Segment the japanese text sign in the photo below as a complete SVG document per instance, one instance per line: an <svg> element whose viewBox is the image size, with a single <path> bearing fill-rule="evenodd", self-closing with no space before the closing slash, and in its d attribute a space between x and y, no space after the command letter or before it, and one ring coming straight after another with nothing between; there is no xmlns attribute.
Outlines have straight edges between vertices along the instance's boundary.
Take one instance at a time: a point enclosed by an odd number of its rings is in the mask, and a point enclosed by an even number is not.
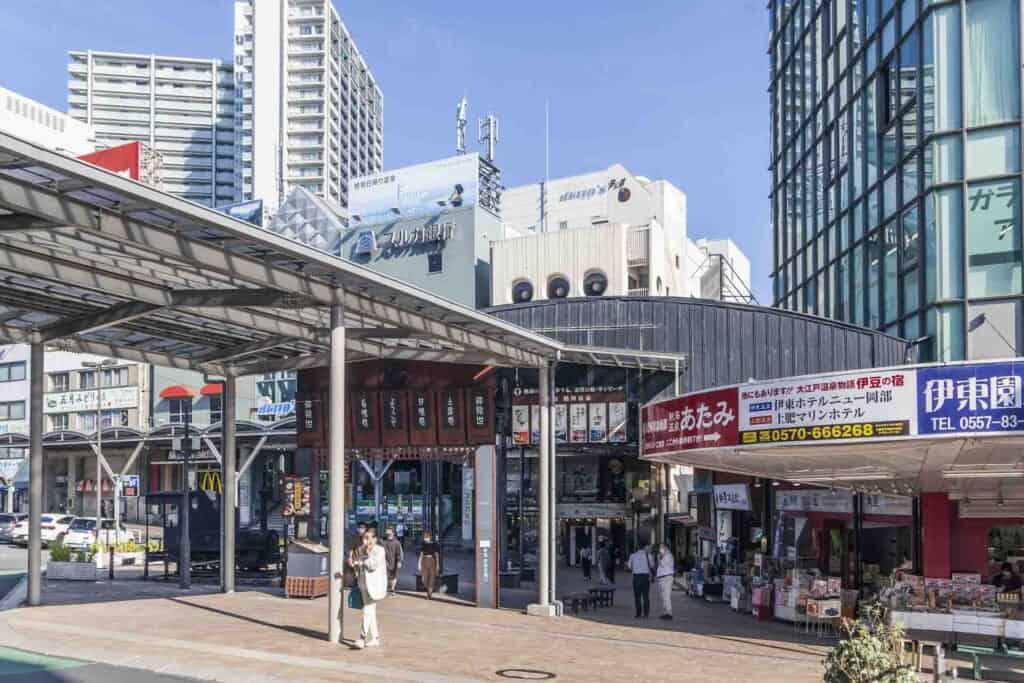
<svg viewBox="0 0 1024 683"><path fill-rule="evenodd" d="M918 370L918 392L919 430L921 434L1000 432L1024 430L1024 408L1022 404L1022 376L1024 372L1024 363L996 363L929 367Z"/></svg>
<svg viewBox="0 0 1024 683"><path fill-rule="evenodd" d="M687 395L643 407L642 427L643 454L653 454L700 448L734 445L738 442L738 424L737 389L732 387L723 389Z"/></svg>

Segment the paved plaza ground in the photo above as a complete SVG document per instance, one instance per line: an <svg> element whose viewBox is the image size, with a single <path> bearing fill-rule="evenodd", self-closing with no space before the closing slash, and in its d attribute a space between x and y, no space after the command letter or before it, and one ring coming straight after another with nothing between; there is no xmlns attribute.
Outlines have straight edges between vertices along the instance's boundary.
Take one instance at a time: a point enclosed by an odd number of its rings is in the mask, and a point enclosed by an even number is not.
<svg viewBox="0 0 1024 683"><path fill-rule="evenodd" d="M705 604L676 595L676 621L635 620L623 586L615 607L552 620L524 616L517 610L480 610L446 598L429 601L417 594L401 594L384 602L379 609L384 648L361 651L326 643L327 600L287 600L277 590L253 590L222 596L212 587L197 587L186 593L172 584L127 579L93 584L45 582L43 606L0 612L0 628L6 646L44 654L149 670L163 674L230 681L483 681L508 680L518 669L550 672L562 681L687 681L819 681L827 642L797 634L790 625L755 622L751 617L732 613L726 606ZM360 612L346 609L345 637L357 638Z"/></svg>
<svg viewBox="0 0 1024 683"><path fill-rule="evenodd" d="M411 576L401 582L399 595L380 604L379 613L384 648L361 651L326 643L327 599L289 600L276 588L242 589L233 595L221 595L214 584L196 584L190 591L180 591L174 581L140 581L138 572L124 571L117 580L89 583L44 581L43 606L0 612L1 644L15 654L8 658L0 650L0 683L33 653L54 670L37 672L30 680L67 681L130 680L132 668L169 677L230 681L454 681L543 680L542 672L553 674L558 681L821 681L822 662L834 640L818 639L782 622L758 622L721 604L711 604L674 593L675 620L634 620L628 575L620 576L615 606L554 619L527 617L519 609L483 610L446 595L431 601L412 591ZM360 612L345 608L345 637L350 641L358 636ZM578 573L566 568L559 582L572 592L584 586ZM1024 681L1021 671L989 674L991 680ZM509 595L512 602L525 602L532 592L525 590ZM961 677L969 677L968 662L959 661Z"/></svg>

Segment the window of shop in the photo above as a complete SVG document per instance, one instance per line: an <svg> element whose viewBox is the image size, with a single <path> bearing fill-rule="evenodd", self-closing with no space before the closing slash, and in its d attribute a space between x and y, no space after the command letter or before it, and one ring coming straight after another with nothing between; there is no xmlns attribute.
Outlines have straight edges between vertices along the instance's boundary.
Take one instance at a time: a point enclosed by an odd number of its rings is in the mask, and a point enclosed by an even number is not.
<svg viewBox="0 0 1024 683"><path fill-rule="evenodd" d="M50 431L60 431L69 429L69 414L66 413L62 414L50 415Z"/></svg>
<svg viewBox="0 0 1024 683"><path fill-rule="evenodd" d="M209 421L211 425L222 421L223 417L222 406L222 396L209 396Z"/></svg>
<svg viewBox="0 0 1024 683"><path fill-rule="evenodd" d="M183 424L187 422L191 422L192 414L192 399L169 399L168 404L169 422L172 424Z"/></svg>
<svg viewBox="0 0 1024 683"><path fill-rule="evenodd" d="M96 375L95 371L84 371L79 373L79 389L92 389L96 388Z"/></svg>

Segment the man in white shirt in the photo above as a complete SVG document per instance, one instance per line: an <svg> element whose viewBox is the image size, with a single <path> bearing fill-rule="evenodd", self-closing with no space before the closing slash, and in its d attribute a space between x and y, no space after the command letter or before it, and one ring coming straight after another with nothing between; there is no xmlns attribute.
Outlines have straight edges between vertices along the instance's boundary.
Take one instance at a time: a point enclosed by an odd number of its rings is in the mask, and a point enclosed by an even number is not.
<svg viewBox="0 0 1024 683"><path fill-rule="evenodd" d="M673 617L671 596L675 571L674 558L666 545L660 545L658 553L655 582L662 610L661 619L670 621Z"/></svg>
<svg viewBox="0 0 1024 683"><path fill-rule="evenodd" d="M649 547L645 546L638 549L630 555L627 564L633 576L633 583L635 610L635 618L648 618L650 610L650 588L653 565Z"/></svg>

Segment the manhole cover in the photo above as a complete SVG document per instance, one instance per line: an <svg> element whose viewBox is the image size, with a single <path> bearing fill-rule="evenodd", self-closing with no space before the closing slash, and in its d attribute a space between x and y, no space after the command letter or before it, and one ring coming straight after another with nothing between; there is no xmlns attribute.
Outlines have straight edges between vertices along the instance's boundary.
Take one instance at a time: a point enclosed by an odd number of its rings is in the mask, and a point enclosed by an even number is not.
<svg viewBox="0 0 1024 683"><path fill-rule="evenodd" d="M529 669L505 669L495 672L500 676L504 678L520 680L549 680L557 677L554 673L545 671Z"/></svg>

